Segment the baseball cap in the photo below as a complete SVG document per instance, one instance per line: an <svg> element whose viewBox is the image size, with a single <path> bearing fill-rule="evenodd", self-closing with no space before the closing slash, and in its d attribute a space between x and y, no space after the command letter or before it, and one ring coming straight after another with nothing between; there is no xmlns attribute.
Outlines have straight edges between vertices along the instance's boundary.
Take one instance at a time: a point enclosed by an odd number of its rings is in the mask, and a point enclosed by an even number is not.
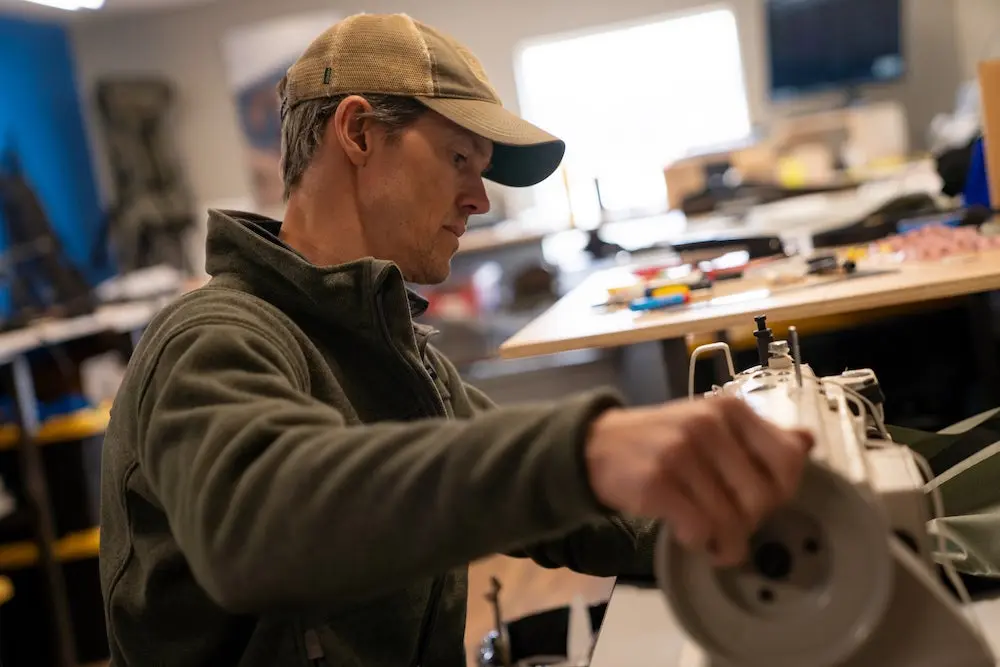
<svg viewBox="0 0 1000 667"><path fill-rule="evenodd" d="M346 94L381 94L413 98L466 130L493 142L494 150L491 167L484 176L491 181L513 187L524 187L540 183L557 169L565 152L564 142L505 109L478 59L464 46L449 36L404 14L358 14L339 21L316 38L287 72L282 103L282 114L304 101Z"/></svg>

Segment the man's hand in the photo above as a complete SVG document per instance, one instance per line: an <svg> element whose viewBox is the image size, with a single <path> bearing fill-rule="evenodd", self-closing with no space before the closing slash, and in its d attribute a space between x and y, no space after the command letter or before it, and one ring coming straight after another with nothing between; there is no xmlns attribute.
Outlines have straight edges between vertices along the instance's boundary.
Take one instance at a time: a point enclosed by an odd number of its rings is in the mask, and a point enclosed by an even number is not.
<svg viewBox="0 0 1000 667"><path fill-rule="evenodd" d="M784 430L757 415L745 402L728 396L709 399L669 403L659 407L609 410L591 424L585 455L592 488L601 502L611 509L635 516L662 520L671 528L679 542L690 549L710 551L719 567L739 564L746 556L749 539L761 520L795 495L813 440L807 432Z"/></svg>

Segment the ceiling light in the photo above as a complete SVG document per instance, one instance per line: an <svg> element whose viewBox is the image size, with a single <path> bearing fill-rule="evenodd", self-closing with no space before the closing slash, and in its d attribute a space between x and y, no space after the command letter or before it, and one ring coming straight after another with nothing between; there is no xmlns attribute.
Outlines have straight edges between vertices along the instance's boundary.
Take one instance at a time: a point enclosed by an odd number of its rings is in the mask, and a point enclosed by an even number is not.
<svg viewBox="0 0 1000 667"><path fill-rule="evenodd" d="M81 9L96 10L101 8L104 4L104 0L24 0L31 3L69 11L75 11Z"/></svg>

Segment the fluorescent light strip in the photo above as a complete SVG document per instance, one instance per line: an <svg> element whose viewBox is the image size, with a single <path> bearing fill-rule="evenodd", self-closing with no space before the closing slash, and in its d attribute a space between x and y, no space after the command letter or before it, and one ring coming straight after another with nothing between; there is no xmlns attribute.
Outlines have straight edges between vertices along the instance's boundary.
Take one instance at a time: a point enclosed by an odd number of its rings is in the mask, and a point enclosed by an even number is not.
<svg viewBox="0 0 1000 667"><path fill-rule="evenodd" d="M81 9L96 10L101 8L104 4L105 0L23 0L31 3L69 11L75 11Z"/></svg>

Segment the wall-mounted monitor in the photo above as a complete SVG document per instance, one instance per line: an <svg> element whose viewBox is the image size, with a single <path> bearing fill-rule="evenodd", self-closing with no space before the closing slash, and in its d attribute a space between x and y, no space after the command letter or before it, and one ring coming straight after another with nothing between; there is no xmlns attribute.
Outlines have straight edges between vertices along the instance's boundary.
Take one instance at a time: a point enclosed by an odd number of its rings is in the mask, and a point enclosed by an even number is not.
<svg viewBox="0 0 1000 667"><path fill-rule="evenodd" d="M892 82L899 79L906 73L902 34L902 0L765 0L770 70L770 90L772 99L779 100L830 90L852 90L864 84Z"/></svg>

